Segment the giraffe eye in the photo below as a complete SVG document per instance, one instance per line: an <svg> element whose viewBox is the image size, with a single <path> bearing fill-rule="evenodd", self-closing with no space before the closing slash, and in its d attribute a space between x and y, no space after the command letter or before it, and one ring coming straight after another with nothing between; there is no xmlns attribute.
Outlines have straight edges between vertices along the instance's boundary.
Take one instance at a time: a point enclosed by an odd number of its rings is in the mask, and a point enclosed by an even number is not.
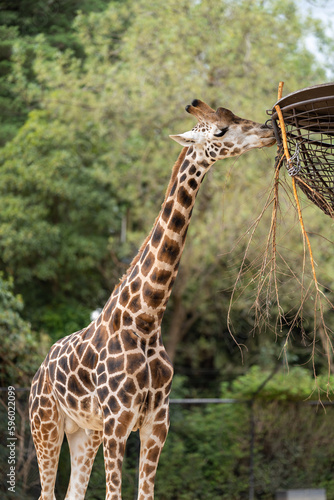
<svg viewBox="0 0 334 500"><path fill-rule="evenodd" d="M224 128L218 133L213 135L216 137L221 137L225 135L228 130L228 127Z"/></svg>

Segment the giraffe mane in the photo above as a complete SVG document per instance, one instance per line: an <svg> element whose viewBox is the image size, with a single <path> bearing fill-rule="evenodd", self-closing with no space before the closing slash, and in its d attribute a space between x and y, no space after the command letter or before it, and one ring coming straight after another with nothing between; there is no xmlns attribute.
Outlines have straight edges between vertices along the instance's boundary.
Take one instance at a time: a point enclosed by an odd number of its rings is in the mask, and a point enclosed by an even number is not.
<svg viewBox="0 0 334 500"><path fill-rule="evenodd" d="M138 253L132 260L128 269L125 274L121 278L119 283L115 286L114 290L116 290L131 273L135 266L139 260L148 242L151 237L153 230L158 219L165 206L168 196L175 181L178 171L184 160L189 147L184 147L181 152L173 166L171 177L166 191L164 200L162 204L160 212L156 218L151 230L139 249Z"/></svg>

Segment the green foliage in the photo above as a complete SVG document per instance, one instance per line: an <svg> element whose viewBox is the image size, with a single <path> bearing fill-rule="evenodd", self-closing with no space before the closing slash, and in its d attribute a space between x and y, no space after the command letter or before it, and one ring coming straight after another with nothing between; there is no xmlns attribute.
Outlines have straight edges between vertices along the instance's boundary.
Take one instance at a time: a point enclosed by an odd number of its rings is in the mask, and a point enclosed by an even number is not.
<svg viewBox="0 0 334 500"><path fill-rule="evenodd" d="M32 36L43 32L47 34L52 44L60 43L64 45L68 45L68 41L73 36L71 32L71 24L78 11L88 12L93 10L102 11L108 2L103 0L53 0L47 3L41 0L34 1L33 3L28 0L4 0L2 3L2 24L17 27L21 36Z"/></svg>
<svg viewBox="0 0 334 500"><path fill-rule="evenodd" d="M250 399L254 397L258 400L271 401L269 400L282 401L302 401L310 399L314 400L318 400L319 396L325 397L328 392L332 393L334 385L334 376L329 376L321 375L315 380L313 374L309 371L297 366L292 367L288 370L280 370L275 373L264 369L260 366L254 365L248 370L246 374L239 377L233 381L229 390L227 383L223 383L222 388L224 397L234 397L238 399ZM264 382L265 384L261 391L257 394L258 389ZM269 378L272 372L275 375Z"/></svg>
<svg viewBox="0 0 334 500"><path fill-rule="evenodd" d="M31 108L39 107L38 101L28 103L25 94L20 92L19 88L12 85L17 48L20 44L22 48L20 56L24 55L24 65L22 69L26 78L34 84L35 74L32 68L35 55L33 38L43 32L48 44L62 51L70 49L79 55L83 56L80 43L71 28L73 20L79 9L86 13L92 10L101 11L107 6L107 0L86 0L82 1L74 0L69 1L61 0L54 0L46 2L40 0L32 2L28 0L5 0L1 4L0 49L0 145L4 144L16 135L19 127L23 125Z"/></svg>
<svg viewBox="0 0 334 500"><path fill-rule="evenodd" d="M175 422L172 415L172 421L171 430L160 462L157 483L157 495L163 499L169 499L177 497L181 499L200 498L229 498L234 499L241 498L247 487L248 461L247 408L242 405L229 406L209 407L205 410L198 408L183 411L183 418ZM176 481L167 481L168 478L176 477Z"/></svg>
<svg viewBox="0 0 334 500"><path fill-rule="evenodd" d="M73 308L92 307L97 306L104 281L96 279L96 266L102 266L107 256L107 244L109 232L117 230L119 223L117 219L118 214L117 197L108 178L105 163L95 156L94 130L85 123L79 129L72 131L60 120L49 122L49 114L45 111L31 113L30 118L15 139L4 148L2 163L0 242L3 268L14 277L17 285L25 296L29 298L29 305L38 327L43 326L43 318L51 314L43 311L43 307L60 308L58 315L63 316L61 310L68 301ZM64 335L65 331L54 326L53 330ZM88 309L84 318L90 318Z"/></svg>
<svg viewBox="0 0 334 500"><path fill-rule="evenodd" d="M13 279L5 280L0 273L0 336L1 340L0 349L0 386L5 387L9 385L16 385L25 387L30 381L39 364L41 355L45 353L45 348L49 341L49 338L45 338L38 339L37 334L32 331L29 323L25 321L22 317L23 304L22 297L13 294Z"/></svg>
<svg viewBox="0 0 334 500"><path fill-rule="evenodd" d="M14 137L19 127L23 124L27 114L27 110L23 100L13 89L10 82L10 76L12 68L11 57L13 44L18 37L18 31L16 26L0 26L0 147L4 144L13 137Z"/></svg>

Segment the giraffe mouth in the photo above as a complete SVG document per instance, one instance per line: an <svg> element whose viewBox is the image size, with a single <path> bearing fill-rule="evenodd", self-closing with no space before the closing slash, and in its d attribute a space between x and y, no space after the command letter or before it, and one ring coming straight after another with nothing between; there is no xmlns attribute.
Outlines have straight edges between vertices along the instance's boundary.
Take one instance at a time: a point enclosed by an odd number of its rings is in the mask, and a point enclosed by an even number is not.
<svg viewBox="0 0 334 500"><path fill-rule="evenodd" d="M274 131L272 125L271 120L267 120L262 126L261 124L261 129L263 129L267 131L269 135L270 132L271 134L263 139L268 139L268 144L264 144L264 147L269 147L273 146L276 142L276 137L275 139Z"/></svg>
<svg viewBox="0 0 334 500"><path fill-rule="evenodd" d="M261 127L267 129L267 136L262 139L264 143L262 147L269 147L273 146L276 142L276 138L275 138L273 129L267 125Z"/></svg>
<svg viewBox="0 0 334 500"><path fill-rule="evenodd" d="M271 141L269 143L264 146L265 147L269 147L273 146L276 142L276 139L274 138L267 138Z"/></svg>

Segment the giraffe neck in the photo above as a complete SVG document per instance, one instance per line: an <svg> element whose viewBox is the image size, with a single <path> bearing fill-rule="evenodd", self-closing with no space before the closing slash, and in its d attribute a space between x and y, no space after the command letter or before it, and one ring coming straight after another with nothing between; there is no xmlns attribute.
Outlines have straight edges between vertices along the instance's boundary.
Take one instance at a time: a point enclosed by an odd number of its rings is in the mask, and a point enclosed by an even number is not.
<svg viewBox="0 0 334 500"><path fill-rule="evenodd" d="M184 149L175 165L162 208L151 231L121 282L115 289L104 310L104 319L111 323L110 331L115 331L126 328L135 331L137 335L147 338L158 331L177 273L185 242L186 236L197 194L206 173L215 160L207 157L202 149L190 147Z"/></svg>

